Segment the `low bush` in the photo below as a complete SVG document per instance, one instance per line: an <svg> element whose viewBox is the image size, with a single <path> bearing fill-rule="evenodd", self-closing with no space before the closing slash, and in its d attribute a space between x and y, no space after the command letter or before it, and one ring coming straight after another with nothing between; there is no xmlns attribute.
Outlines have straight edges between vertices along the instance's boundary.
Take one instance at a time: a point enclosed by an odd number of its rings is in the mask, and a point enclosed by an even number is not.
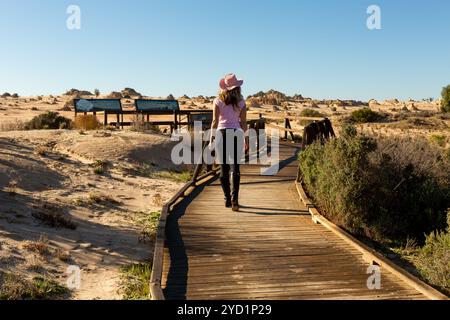
<svg viewBox="0 0 450 320"><path fill-rule="evenodd" d="M151 270L151 265L147 263L140 263L138 264L132 264L122 267L122 279L120 285L120 291L123 295L123 299L128 300L148 300L151 298L150 287Z"/></svg>
<svg viewBox="0 0 450 320"><path fill-rule="evenodd" d="M425 245L421 248L413 259L414 264L415 264L424 278L431 284L438 287L450 295L450 230L447 232L432 232L426 239Z"/></svg>
<svg viewBox="0 0 450 320"><path fill-rule="evenodd" d="M305 117L316 117L321 118L326 116L320 112L316 110L310 109L304 109L300 112L300 116Z"/></svg>
<svg viewBox="0 0 450 320"><path fill-rule="evenodd" d="M12 300L33 299L31 300L40 299L47 299L60 297L68 292L68 289L54 281L43 277L35 277L31 280L29 280L23 276L16 273L8 272L4 272L0 270L0 300Z"/></svg>
<svg viewBox="0 0 450 320"><path fill-rule="evenodd" d="M377 140L357 134L355 128L351 126L344 128L342 136L324 145L317 143L309 147L300 154L300 167L304 182L308 191L325 214L332 220L352 232L385 243L403 241L408 238L414 238L420 242L424 242L424 235L445 228L446 211L450 202L450 163L439 148L434 147L424 139L381 138Z"/></svg>
<svg viewBox="0 0 450 320"><path fill-rule="evenodd" d="M441 111L444 113L450 113L450 85L447 86L442 89L442 100Z"/></svg>
<svg viewBox="0 0 450 320"><path fill-rule="evenodd" d="M130 130L136 132L141 132L145 133L148 132L157 133L161 133L161 130L159 126L146 122L140 117L136 115L132 123L131 128Z"/></svg>
<svg viewBox="0 0 450 320"><path fill-rule="evenodd" d="M69 119L62 116L55 112L49 112L42 114L35 117L31 120L25 124L25 129L28 130L57 129L70 129L72 126L72 121Z"/></svg>
<svg viewBox="0 0 450 320"><path fill-rule="evenodd" d="M74 127L75 129L84 130L94 130L99 129L102 125L99 121L95 115L77 115L74 122Z"/></svg>
<svg viewBox="0 0 450 320"><path fill-rule="evenodd" d="M445 147L447 142L447 137L443 135L439 135L435 134L430 136L430 141L435 144L441 147Z"/></svg>
<svg viewBox="0 0 450 320"><path fill-rule="evenodd" d="M384 117L379 113L372 110L368 108L364 108L352 112L349 119L351 122L360 123L366 123L375 122L380 120Z"/></svg>

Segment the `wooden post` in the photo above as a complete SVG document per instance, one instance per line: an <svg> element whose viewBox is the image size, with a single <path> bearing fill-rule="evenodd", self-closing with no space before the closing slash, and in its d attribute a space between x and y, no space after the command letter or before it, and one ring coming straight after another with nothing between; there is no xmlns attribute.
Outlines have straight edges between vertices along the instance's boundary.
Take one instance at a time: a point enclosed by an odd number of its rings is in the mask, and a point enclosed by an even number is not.
<svg viewBox="0 0 450 320"><path fill-rule="evenodd" d="M260 159L260 152L261 154L260 145L260 139L261 121L261 117L260 119L257 123L256 128L256 136L257 142L256 140L257 148L257 159Z"/></svg>
<svg viewBox="0 0 450 320"><path fill-rule="evenodd" d="M177 111L174 111L174 127L176 131L178 128L178 117L177 119L178 114Z"/></svg>
<svg viewBox="0 0 450 320"><path fill-rule="evenodd" d="M285 129L287 129L288 129L288 118L285 118ZM286 130L285 131L284 139L287 140L288 136L288 131Z"/></svg>
<svg viewBox="0 0 450 320"><path fill-rule="evenodd" d="M108 125L107 121L108 115L107 111L105 109L104 116L104 125L107 126Z"/></svg>
<svg viewBox="0 0 450 320"><path fill-rule="evenodd" d="M285 119L287 120L287 123L288 129L292 130L291 123L290 125L290 120L289 118ZM295 137L293 131L290 131L290 134L293 142L295 142Z"/></svg>

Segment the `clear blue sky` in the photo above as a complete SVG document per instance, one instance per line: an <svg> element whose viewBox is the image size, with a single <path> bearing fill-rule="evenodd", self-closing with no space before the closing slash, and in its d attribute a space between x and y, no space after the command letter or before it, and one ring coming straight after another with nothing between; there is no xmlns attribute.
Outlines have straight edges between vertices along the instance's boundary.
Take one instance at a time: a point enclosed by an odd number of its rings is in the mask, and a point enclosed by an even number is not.
<svg viewBox="0 0 450 320"><path fill-rule="evenodd" d="M233 71L246 80L244 94L250 94L260 90L276 89L291 94L297 93L316 98L367 99L438 97L442 87L450 82L450 0L341 0L127 0L0 0L0 91L17 92L22 95L59 94L70 88L93 90L98 87L103 93L131 86L144 94L154 96L216 94L220 76ZM367 7L372 4L380 5L382 12L382 30L369 31L366 26ZM82 11L81 30L69 31L66 27L66 8L72 4L79 5Z"/></svg>

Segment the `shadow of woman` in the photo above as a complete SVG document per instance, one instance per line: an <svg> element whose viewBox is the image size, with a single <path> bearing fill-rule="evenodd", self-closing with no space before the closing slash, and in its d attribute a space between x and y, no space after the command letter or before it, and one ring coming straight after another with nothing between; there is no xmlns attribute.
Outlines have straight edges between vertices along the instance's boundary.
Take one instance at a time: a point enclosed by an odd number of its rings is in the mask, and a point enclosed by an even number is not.
<svg viewBox="0 0 450 320"><path fill-rule="evenodd" d="M182 200L168 217L166 227L166 244L168 248L170 259L170 265L167 276L166 286L163 292L167 300L186 300L188 274L189 268L189 263L183 238L180 228L179 221L185 214L188 207L203 190L209 185L215 182L218 178L215 178L199 186L187 197Z"/></svg>

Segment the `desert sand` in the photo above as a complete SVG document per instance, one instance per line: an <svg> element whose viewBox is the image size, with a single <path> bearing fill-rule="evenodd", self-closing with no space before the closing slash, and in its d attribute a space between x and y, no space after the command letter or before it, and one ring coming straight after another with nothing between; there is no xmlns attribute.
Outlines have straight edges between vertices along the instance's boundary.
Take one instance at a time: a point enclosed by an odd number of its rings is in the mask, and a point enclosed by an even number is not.
<svg viewBox="0 0 450 320"><path fill-rule="evenodd" d="M73 299L119 299L120 267L134 262L149 261L152 254L152 238L146 239L141 221L147 213L160 210L161 204L180 188L183 183L159 177L156 172L174 169L170 160L171 142L162 136L127 132L89 132L81 134L76 131L30 131L26 132L4 132L0 134L0 269L27 274L43 274L64 284L68 275L66 271L69 264L81 267L81 289L73 291ZM60 214L69 217L76 226L75 230L63 227L52 227L35 217L43 212ZM49 254L41 254L25 249L30 241L36 241L41 238L48 239ZM92 164L99 160L108 162L104 175L94 174ZM154 170L156 177L145 176Z"/></svg>
<svg viewBox="0 0 450 320"><path fill-rule="evenodd" d="M72 130L20 131L21 124L39 114L49 111L56 111L65 117L73 119L74 113L70 106L72 95L39 97L0 98L0 269L22 274L28 276L44 274L64 284L68 276L66 272L68 266L75 265L81 268L81 289L71 291L70 299L121 299L120 286L120 267L134 262L151 261L154 240L143 231L143 220L151 212L159 211L163 203L168 200L184 183L161 173L175 170L182 171L188 169L174 166L170 159L170 152L173 145L169 135L133 132L128 129L84 131ZM394 121L358 125L359 130L374 135L430 136L438 134L446 137L446 147L450 142L450 118L437 115L440 101L399 101L395 99L379 102L372 100L368 102L308 99L300 96L288 97L275 91L258 93L247 100L251 118L258 118L259 114L275 117L300 117L307 110L313 110L331 119L339 132L339 125L352 111L366 107L378 112L388 114ZM212 96L191 98L185 96L178 99L182 109L211 109ZM54 214L68 218L66 226L52 226L44 219L38 217ZM44 253L33 251L33 245L40 239L47 248ZM131 108L132 96L122 99L125 108ZM304 121L294 121L290 123L300 131L304 125ZM100 164L105 167L103 174L96 174L93 169ZM281 125L282 120L270 120Z"/></svg>

